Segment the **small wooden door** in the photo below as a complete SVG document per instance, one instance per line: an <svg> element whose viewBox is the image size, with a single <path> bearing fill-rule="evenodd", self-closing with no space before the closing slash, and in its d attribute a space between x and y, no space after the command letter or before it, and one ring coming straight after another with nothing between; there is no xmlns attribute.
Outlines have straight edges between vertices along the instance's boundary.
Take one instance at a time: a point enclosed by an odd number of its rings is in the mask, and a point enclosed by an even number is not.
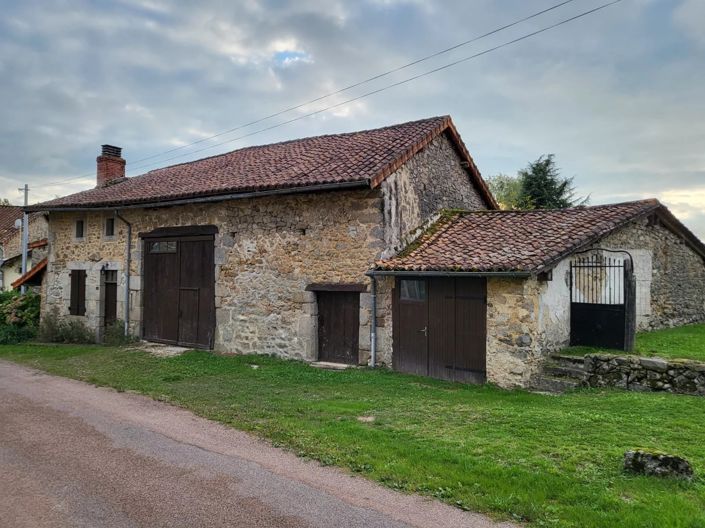
<svg viewBox="0 0 705 528"><path fill-rule="evenodd" d="M357 364L359 360L359 293L355 292L323 291L317 291L318 311L318 336L319 360L323 361L350 364Z"/></svg>
<svg viewBox="0 0 705 528"><path fill-rule="evenodd" d="M143 335L147 340L200 348L212 348L215 322L214 287L214 271L213 236L202 236L151 238L144 241L144 302Z"/></svg>
<svg viewBox="0 0 705 528"><path fill-rule="evenodd" d="M455 344L452 365L453 371L452 376L446 377L456 381L481 383L485 381L486 375L486 316L487 312L486 301L486 279L456 279L454 300Z"/></svg>
<svg viewBox="0 0 705 528"><path fill-rule="evenodd" d="M429 323L428 292L428 281L424 279L401 279L397 285L398 298L396 314L394 314L395 324L399 324L398 331L394 333L399 352L393 355L393 365L396 370L408 373L422 375L428 375L428 327Z"/></svg>
<svg viewBox="0 0 705 528"><path fill-rule="evenodd" d="M106 327L115 323L117 319L117 270L106 270L104 277L104 324Z"/></svg>

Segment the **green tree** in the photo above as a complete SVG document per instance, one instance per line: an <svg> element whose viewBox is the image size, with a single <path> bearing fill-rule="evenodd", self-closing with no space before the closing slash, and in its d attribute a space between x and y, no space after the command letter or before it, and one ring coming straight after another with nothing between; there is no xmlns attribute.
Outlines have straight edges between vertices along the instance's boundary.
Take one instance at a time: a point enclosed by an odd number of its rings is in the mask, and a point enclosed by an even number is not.
<svg viewBox="0 0 705 528"><path fill-rule="evenodd" d="M525 203L525 207L535 209L559 209L587 203L588 198L576 198L573 182L573 178L562 177L559 170L556 166L553 153L541 157L528 165L526 169L519 171L518 176L521 182L520 200Z"/></svg>
<svg viewBox="0 0 705 528"><path fill-rule="evenodd" d="M521 180L517 177L504 174L497 175L488 177L486 181L492 194L498 203L501 209L509 210L522 208L520 203L522 184Z"/></svg>
<svg viewBox="0 0 705 528"><path fill-rule="evenodd" d="M0 206L7 206L11 205L8 199L6 198L0 198Z"/></svg>
<svg viewBox="0 0 705 528"><path fill-rule="evenodd" d="M590 197L576 197L573 178L566 178L561 176L552 153L541 157L529 164L526 168L519 171L516 177L501 174L493 177L488 178L489 187L502 209L557 209L586 204Z"/></svg>

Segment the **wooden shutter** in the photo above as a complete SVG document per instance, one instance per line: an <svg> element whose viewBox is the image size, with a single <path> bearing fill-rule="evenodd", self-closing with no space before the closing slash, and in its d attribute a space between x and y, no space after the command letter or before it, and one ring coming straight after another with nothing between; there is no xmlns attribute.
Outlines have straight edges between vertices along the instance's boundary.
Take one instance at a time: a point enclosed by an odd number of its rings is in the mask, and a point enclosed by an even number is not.
<svg viewBox="0 0 705 528"><path fill-rule="evenodd" d="M86 272L85 270L72 270L70 273L70 302L69 311L71 315L85 315L85 294Z"/></svg>

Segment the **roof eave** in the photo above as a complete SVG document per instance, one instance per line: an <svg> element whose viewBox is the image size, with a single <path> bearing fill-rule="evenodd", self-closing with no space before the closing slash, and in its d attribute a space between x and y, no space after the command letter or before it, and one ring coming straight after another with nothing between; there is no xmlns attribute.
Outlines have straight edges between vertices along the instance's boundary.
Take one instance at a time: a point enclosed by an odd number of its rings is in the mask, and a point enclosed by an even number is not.
<svg viewBox="0 0 705 528"><path fill-rule="evenodd" d="M527 278L537 274L527 271L463 271L441 270L426 270L422 271L408 270L382 270L372 269L365 274L372 277L379 276L415 276L438 277L504 277Z"/></svg>
<svg viewBox="0 0 705 528"><path fill-rule="evenodd" d="M671 232L683 238L687 245L694 251L705 261L705 244L671 213L666 206L656 201L653 206L646 208L639 213L619 223L610 229L576 245L558 255L552 258L541 266L536 273L542 273L553 268L562 260L577 252L585 249L607 236L624 227L630 223L643 218L651 214L657 214Z"/></svg>
<svg viewBox="0 0 705 528"><path fill-rule="evenodd" d="M93 204L81 205L68 205L46 206L39 204L27 207L26 211L98 211L120 209L151 208L166 207L198 203L211 203L232 200L277 195L295 194L364 188L370 188L370 183L366 179L353 182L343 182L327 184L319 184L311 186L289 187L259 191L219 194L181 198L170 200L159 200L151 202L119 202L102 205Z"/></svg>

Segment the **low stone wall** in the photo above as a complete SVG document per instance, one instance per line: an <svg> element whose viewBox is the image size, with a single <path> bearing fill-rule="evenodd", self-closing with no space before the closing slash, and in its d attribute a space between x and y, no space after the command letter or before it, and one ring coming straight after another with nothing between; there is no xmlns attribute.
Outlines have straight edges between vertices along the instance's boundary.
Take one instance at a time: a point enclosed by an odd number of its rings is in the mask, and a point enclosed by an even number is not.
<svg viewBox="0 0 705 528"><path fill-rule="evenodd" d="M612 386L634 391L663 391L705 396L705 363L694 361L677 359L671 360L632 356L621 356L597 354L591 354L584 357L585 383L592 387L603 387Z"/></svg>

